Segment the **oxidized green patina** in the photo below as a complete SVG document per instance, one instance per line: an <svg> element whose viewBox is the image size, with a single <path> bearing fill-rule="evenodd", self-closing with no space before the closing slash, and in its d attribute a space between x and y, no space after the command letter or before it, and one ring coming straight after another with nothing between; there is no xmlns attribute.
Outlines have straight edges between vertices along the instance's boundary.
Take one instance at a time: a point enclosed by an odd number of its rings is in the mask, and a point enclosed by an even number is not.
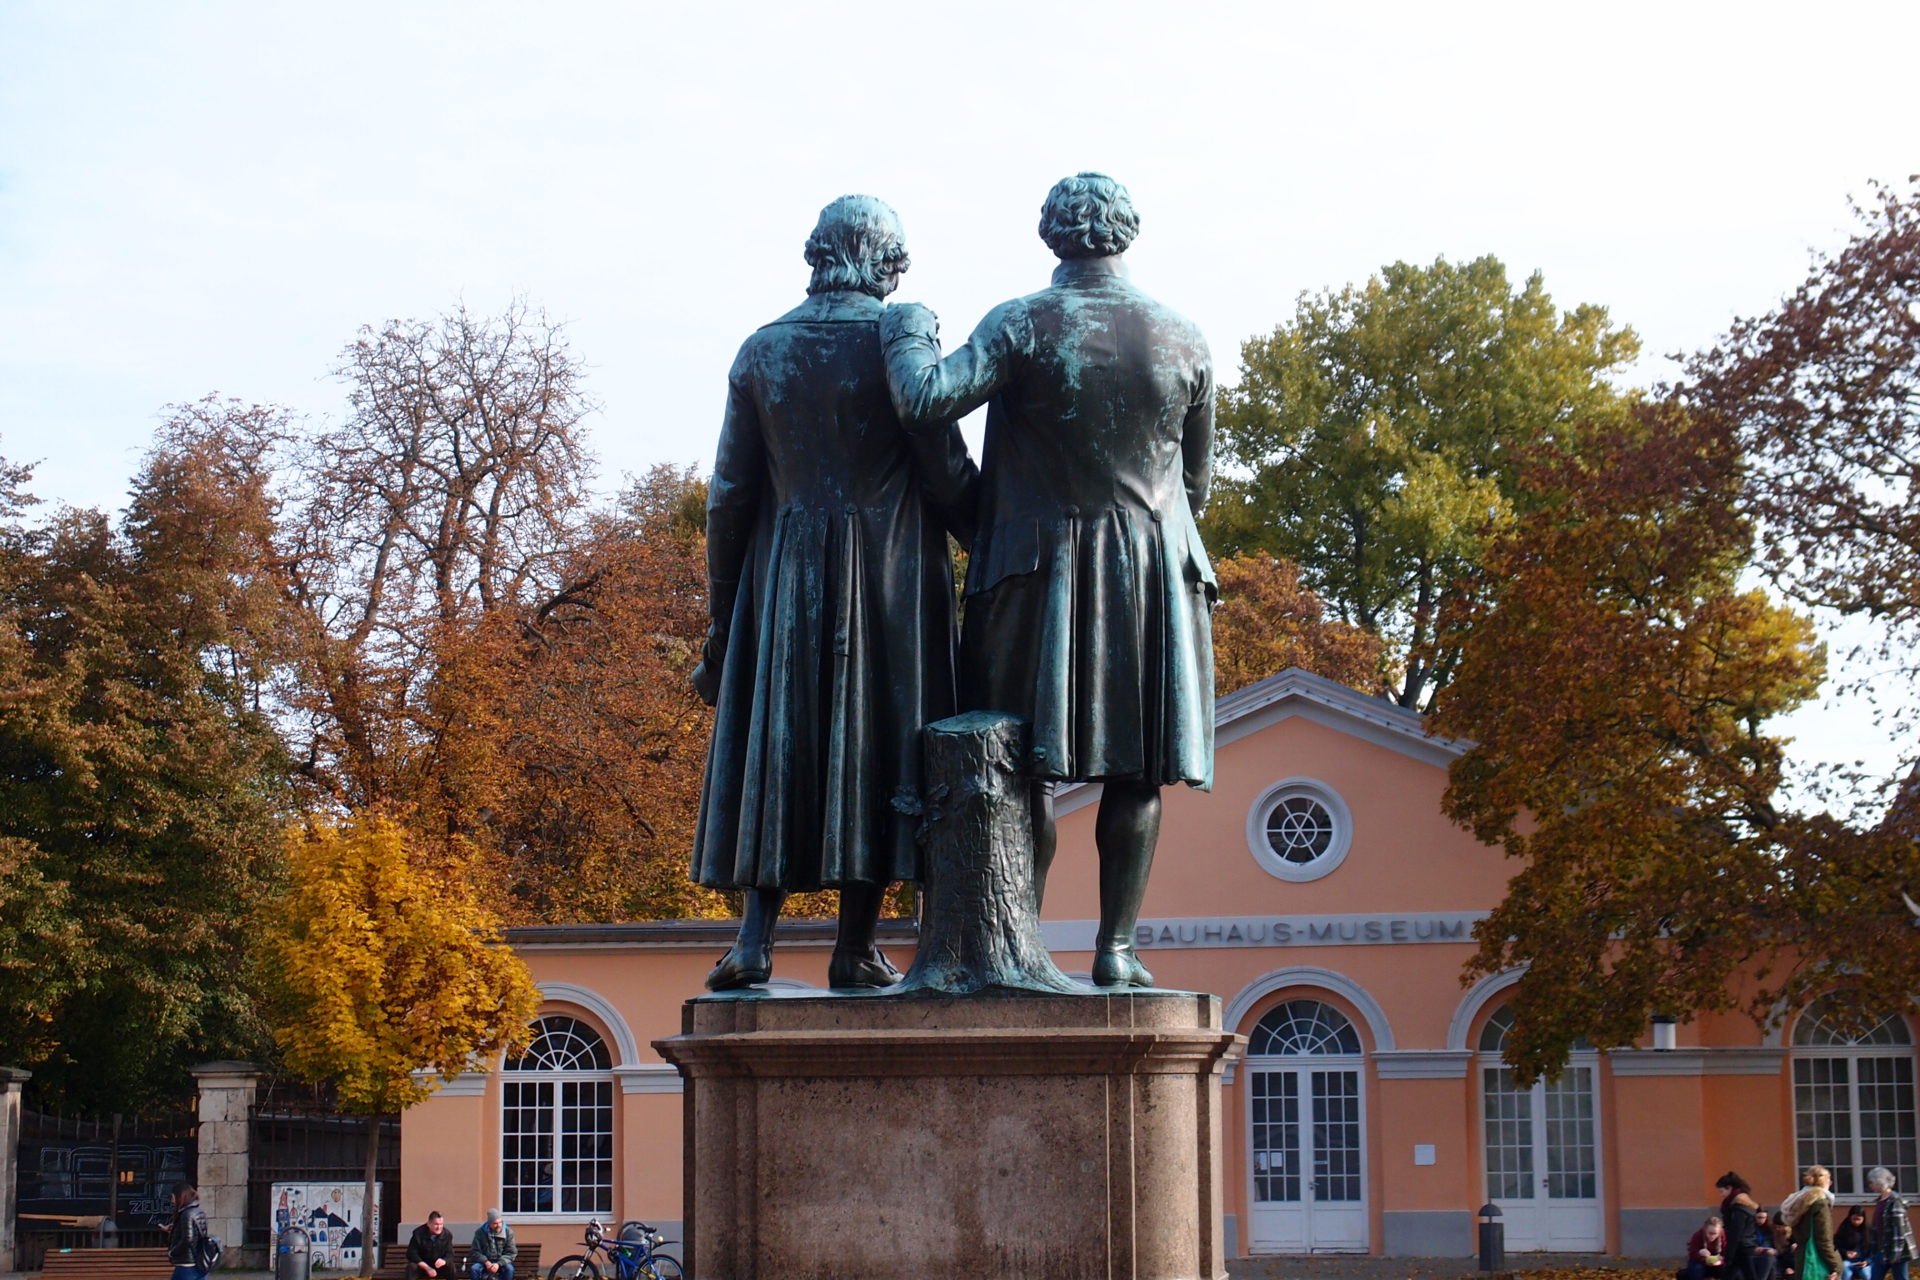
<svg viewBox="0 0 1920 1280"><path fill-rule="evenodd" d="M845 197L824 211L807 252L815 271L810 300L749 338L735 363L708 513L713 625L695 685L718 706L693 863L700 884L750 890L738 941L707 981L717 991L766 980L774 922L786 893L828 886L842 890L840 933L828 976L835 985L887 987L899 976L872 945L881 894L889 880L920 876L915 831L922 798L974 782L921 778L920 729L958 709L1009 713L1024 720L1034 850L1026 854L1024 821L990 848L948 848L944 883L981 899L937 917L993 934L955 944L1027 939L959 965L960 981L1057 990L1066 982L1038 947L1037 911L1054 845L1050 791L1055 780L1100 780L1104 787L1095 833L1100 859L1101 919L1093 976L1099 986L1152 985L1131 944L1160 825L1160 787L1212 785L1213 731L1210 614L1216 584L1195 524L1210 479L1213 389L1210 355L1196 326L1132 286L1120 258L1139 227L1125 188L1098 173L1061 181L1044 204L1040 234L1062 260L1050 288L991 311L964 347L941 360L933 314L920 306L882 307L907 262L893 211L868 197ZM949 530L972 548L956 698ZM975 472L952 421L988 404L983 470ZM954 875L1016 849L1033 860L1033 878Z"/></svg>
<svg viewBox="0 0 1920 1280"><path fill-rule="evenodd" d="M986 404L988 411L960 665L961 707L1010 712L1028 719L1040 884L1053 850L1046 782L1101 779L1105 787L1097 823L1102 909L1093 978L1101 985L1152 985L1132 950L1132 935L1159 831L1159 787L1176 781L1209 788L1214 764L1210 619L1215 581L1196 524L1210 480L1214 388L1209 348L1195 325L1131 285L1121 258L1139 225L1125 188L1101 174L1082 174L1055 185L1042 210L1041 235L1062 260L1048 289L994 308L960 349L941 360L934 315L916 304L888 308L883 327L893 400L908 430L933 427Z"/></svg>
<svg viewBox="0 0 1920 1280"><path fill-rule="evenodd" d="M907 433L896 416L885 383L878 329L885 297L908 264L897 215L879 200L850 195L826 207L806 249L814 273L807 301L747 338L734 364L707 512L712 625L695 687L717 708L693 855L693 878L705 886L749 891L739 940L707 980L716 991L767 979L773 927L786 893L830 887L841 890L840 930L829 976L835 986L884 986L899 976L872 942L883 893L890 881L918 878L913 794L919 783L921 728L953 712L955 615L947 530L964 531L976 472L950 422Z"/></svg>

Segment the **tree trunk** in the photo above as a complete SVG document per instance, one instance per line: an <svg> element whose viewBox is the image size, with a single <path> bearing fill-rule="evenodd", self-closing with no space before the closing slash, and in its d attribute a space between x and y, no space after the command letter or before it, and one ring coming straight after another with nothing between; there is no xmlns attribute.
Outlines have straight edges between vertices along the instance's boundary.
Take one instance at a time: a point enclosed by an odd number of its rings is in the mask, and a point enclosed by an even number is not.
<svg viewBox="0 0 1920 1280"><path fill-rule="evenodd" d="M926 804L923 820L924 927L912 968L897 991L965 994L994 987L1049 992L1082 992L1087 990L1057 969L1043 943L1037 917L1029 780L1023 775L1027 727L1022 719L999 712L972 712L936 722L923 731Z"/></svg>
<svg viewBox="0 0 1920 1280"><path fill-rule="evenodd" d="M367 1150L362 1215L363 1246L358 1275L363 1278L371 1277L375 1268L378 1245L376 1226L378 1211L376 1184L381 1117L377 1114L367 1116Z"/></svg>

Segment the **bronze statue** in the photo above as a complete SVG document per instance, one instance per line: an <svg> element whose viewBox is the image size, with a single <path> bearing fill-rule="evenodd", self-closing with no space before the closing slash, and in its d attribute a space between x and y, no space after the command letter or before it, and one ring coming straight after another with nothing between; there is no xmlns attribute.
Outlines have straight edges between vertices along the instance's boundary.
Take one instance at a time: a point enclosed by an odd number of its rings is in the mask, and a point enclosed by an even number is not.
<svg viewBox="0 0 1920 1280"><path fill-rule="evenodd" d="M913 304L887 307L883 330L893 402L909 431L933 428L989 404L960 656L961 707L1012 712L1030 721L1037 886L1053 856L1051 784L1064 779L1103 783L1095 835L1100 861L1101 916L1093 976L1099 986L1153 985L1131 944L1160 825L1160 786L1177 781L1208 789L1214 768L1210 611L1217 587L1194 520L1205 502L1211 467L1213 381L1209 349L1196 326L1131 285L1122 257L1139 226L1126 188L1102 174L1084 173L1057 183L1043 205L1040 235L1061 261L1048 289L995 307L956 352L941 360L934 314Z"/></svg>
<svg viewBox="0 0 1920 1280"><path fill-rule="evenodd" d="M977 475L952 422L928 420L915 432L904 430L889 399L878 332L885 299L909 264L898 216L879 199L847 195L824 208L804 253L813 271L806 302L749 336L735 360L707 510L711 628L694 684L716 712L693 855L693 878L704 886L747 891L739 938L706 980L713 991L747 986L770 977L773 928L787 894L826 887L840 890L839 929L828 977L835 987L881 987L900 975L874 944L875 926L890 882L917 877L915 805L922 727L953 712L955 613L947 530L963 533Z"/></svg>

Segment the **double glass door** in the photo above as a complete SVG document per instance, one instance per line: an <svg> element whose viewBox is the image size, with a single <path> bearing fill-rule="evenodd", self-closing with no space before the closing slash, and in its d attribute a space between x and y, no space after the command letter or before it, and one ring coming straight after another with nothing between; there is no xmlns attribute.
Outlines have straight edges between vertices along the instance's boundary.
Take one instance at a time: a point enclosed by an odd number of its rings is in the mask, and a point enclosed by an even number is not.
<svg viewBox="0 0 1920 1280"><path fill-rule="evenodd" d="M1247 1072L1251 1125L1252 1195L1250 1201L1249 1245L1251 1252L1364 1252L1367 1247L1367 1212L1363 1163L1363 1111L1360 1066L1323 1061L1273 1066L1249 1063Z"/></svg>
<svg viewBox="0 0 1920 1280"><path fill-rule="evenodd" d="M1520 1088L1507 1067L1484 1063L1481 1069L1487 1197L1503 1211L1506 1248L1518 1252L1599 1252L1603 1246L1604 1233L1598 1162L1598 1121L1594 1087L1595 1067L1589 1063L1570 1063L1557 1080Z"/></svg>

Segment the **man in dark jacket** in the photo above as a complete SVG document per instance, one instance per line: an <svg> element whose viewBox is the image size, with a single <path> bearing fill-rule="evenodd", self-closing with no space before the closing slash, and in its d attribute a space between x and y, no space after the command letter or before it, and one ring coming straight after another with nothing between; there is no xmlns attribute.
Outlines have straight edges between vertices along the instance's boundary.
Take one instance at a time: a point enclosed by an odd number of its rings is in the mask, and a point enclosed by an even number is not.
<svg viewBox="0 0 1920 1280"><path fill-rule="evenodd" d="M173 1267L171 1280L203 1280L207 1273L203 1261L205 1244L210 1236L207 1216L199 1203L197 1189L190 1183L182 1182L175 1187L174 1210L168 1237L168 1259Z"/></svg>
<svg viewBox="0 0 1920 1280"><path fill-rule="evenodd" d="M951 423L903 431L888 392L879 337L883 301L909 263L899 219L887 204L868 196L845 196L824 208L804 251L813 272L806 301L747 338L733 366L707 510L711 626L694 687L716 711L693 850L692 879L709 888L745 890L745 908L735 944L706 979L714 991L767 981L775 922L788 893L832 888L840 892L839 929L827 976L833 987L885 987L900 976L874 943L876 926L889 883L917 879L917 819L901 801L919 787L921 728L954 712L955 607L947 535L953 513L967 510L976 474Z"/></svg>
<svg viewBox="0 0 1920 1280"><path fill-rule="evenodd" d="M890 388L901 421L913 432L988 405L959 669L962 709L996 710L1026 717L1031 733L1029 776L1035 780L1036 881L1043 883L1053 846L1050 786L1060 780L1095 780L1104 784L1094 835L1100 858L1101 918L1092 975L1099 986L1151 986L1152 979L1133 953L1133 934L1158 834L1161 786L1183 782L1206 790L1214 773L1210 609L1216 584L1195 523L1210 484L1214 378L1207 344L1195 325L1134 287L1121 258L1140 226L1126 189L1104 174L1083 173L1056 183L1043 207L1039 234L1060 260L1049 288L995 307L955 353L941 360L933 314L918 305L890 306L882 323Z"/></svg>
<svg viewBox="0 0 1920 1280"><path fill-rule="evenodd" d="M436 1211L429 1214L427 1220L413 1231L408 1243L407 1254L408 1274L411 1280L447 1280L450 1275L452 1239L450 1231L446 1228L443 1215Z"/></svg>
<svg viewBox="0 0 1920 1280"><path fill-rule="evenodd" d="M470 1248L471 1266L471 1280L513 1280L517 1246L513 1233L499 1209L488 1209L486 1215L486 1220L476 1232Z"/></svg>

